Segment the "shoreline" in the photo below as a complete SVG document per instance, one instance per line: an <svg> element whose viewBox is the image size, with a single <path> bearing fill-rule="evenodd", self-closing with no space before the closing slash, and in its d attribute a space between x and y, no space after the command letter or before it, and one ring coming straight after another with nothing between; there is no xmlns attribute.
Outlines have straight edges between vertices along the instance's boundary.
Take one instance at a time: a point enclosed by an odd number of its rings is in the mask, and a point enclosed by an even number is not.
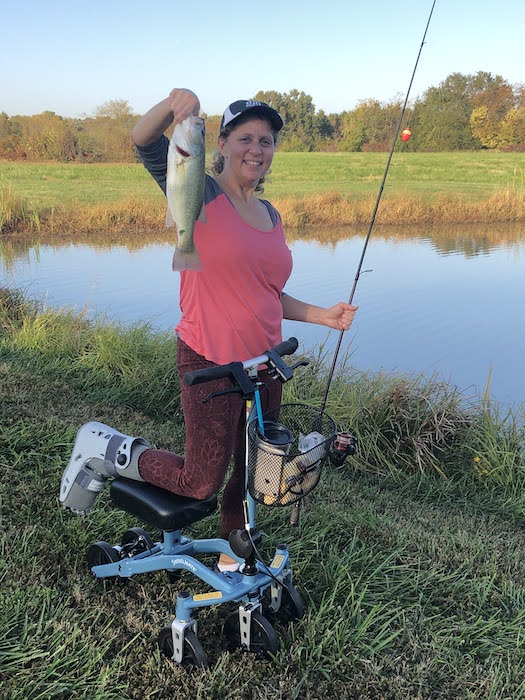
<svg viewBox="0 0 525 700"><path fill-rule="evenodd" d="M136 233L140 232L159 233L164 230L165 203L145 201L135 198L102 204L58 206L38 208L29 204L25 198L11 193L0 200L0 234L79 234L99 231ZM525 223L525 194L509 187L485 199L473 200L458 195L438 193L435 198L411 197L404 194L386 194L380 202L375 224L394 228L410 226ZM375 197L350 198L334 192L303 197L274 198L272 202L281 215L285 229L300 230L323 227L328 228L362 226L369 224L375 203Z"/></svg>

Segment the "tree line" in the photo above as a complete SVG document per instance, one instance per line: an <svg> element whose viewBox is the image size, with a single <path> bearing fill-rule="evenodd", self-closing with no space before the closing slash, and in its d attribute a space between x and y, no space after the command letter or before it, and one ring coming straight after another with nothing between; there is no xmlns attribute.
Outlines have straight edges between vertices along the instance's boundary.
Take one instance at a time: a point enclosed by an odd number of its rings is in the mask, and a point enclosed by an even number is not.
<svg viewBox="0 0 525 700"><path fill-rule="evenodd" d="M407 151L447 151L489 149L525 151L525 84L512 85L501 76L482 71L471 75L453 73L437 86L428 89L406 109L403 127L410 126L412 138L401 146ZM65 118L51 111L31 116L9 116L4 112L0 112L0 158L18 160L38 160L90 162L134 162L137 156L129 133L139 117L126 100L115 99L105 103L96 109L94 116L82 118ZM280 149L287 151L388 151L391 147L404 101L398 97L384 103L372 98L359 101L354 109L331 115L316 109L311 96L294 89L287 93L260 91L253 97L270 104L282 114L286 123L280 138ZM207 120L207 149L214 150L221 115L205 115Z"/></svg>

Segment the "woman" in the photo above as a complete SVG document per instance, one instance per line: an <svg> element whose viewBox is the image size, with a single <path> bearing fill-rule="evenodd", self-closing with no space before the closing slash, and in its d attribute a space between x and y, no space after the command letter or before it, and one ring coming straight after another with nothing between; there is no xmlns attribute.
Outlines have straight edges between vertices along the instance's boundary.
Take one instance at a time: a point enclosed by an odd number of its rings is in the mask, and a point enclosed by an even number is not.
<svg viewBox="0 0 525 700"><path fill-rule="evenodd" d="M272 163L278 133L284 125L282 117L264 102L240 100L231 104L223 114L213 177L206 175L204 202L207 223L196 222L194 240L202 266L200 271L181 271L180 295L182 318L177 327L177 365L180 378L189 371L257 356L282 341L281 328L283 318L320 324L339 330L349 330L357 308L344 302L325 308L303 302L282 291L292 269L291 253L286 245L280 216L270 203L254 196ZM221 509L221 536L227 539L229 532L244 525L242 506L244 479L244 419L242 398L230 393L203 404L206 395L230 387L227 379L188 388L181 380L181 395L186 431L185 457L151 448L145 440L123 435L103 424L89 423L79 431L71 459L63 478L61 497L64 506L81 512L89 509L108 476L119 475L148 482L180 495L201 499L209 497L223 485L232 455L234 459L233 471L224 491ZM200 104L196 95L187 89L173 89L169 96L146 113L133 129L132 136L145 166L166 193L168 139L164 134L166 128L200 112ZM278 407L281 397L281 384L263 373L265 410ZM89 504L79 492L80 472L84 481L91 479ZM238 564L221 553L219 570L234 570Z"/></svg>

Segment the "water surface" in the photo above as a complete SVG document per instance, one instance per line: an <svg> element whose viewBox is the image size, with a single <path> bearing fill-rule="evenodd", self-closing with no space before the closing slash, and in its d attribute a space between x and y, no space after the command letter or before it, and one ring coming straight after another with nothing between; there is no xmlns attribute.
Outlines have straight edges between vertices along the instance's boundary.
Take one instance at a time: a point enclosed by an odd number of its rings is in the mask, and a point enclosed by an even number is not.
<svg viewBox="0 0 525 700"><path fill-rule="evenodd" d="M525 339L523 304L525 297L525 240L518 226L498 227L498 231L488 227L483 232L469 228L414 230L412 238L398 228L373 232L353 301L360 306L354 326L343 336L342 353L351 352L351 364L360 370L436 374L469 393L483 391L490 376L491 396L503 402L520 403L525 401L525 374L523 370ZM159 330L171 330L179 320L178 274L171 271L172 242L156 240L109 242L103 235L100 239L31 241L23 242L6 239L0 244L0 284L22 288L33 297L45 296L50 306L85 309L90 316L106 314L109 318L126 323L146 321ZM323 243L315 238L290 242L295 268L286 290L290 295L324 306L349 298L365 236L349 229L344 239L334 241L334 233L321 236L333 242ZM317 326L285 320L283 334L296 336L306 351L324 344L328 352L335 347L339 334Z"/></svg>

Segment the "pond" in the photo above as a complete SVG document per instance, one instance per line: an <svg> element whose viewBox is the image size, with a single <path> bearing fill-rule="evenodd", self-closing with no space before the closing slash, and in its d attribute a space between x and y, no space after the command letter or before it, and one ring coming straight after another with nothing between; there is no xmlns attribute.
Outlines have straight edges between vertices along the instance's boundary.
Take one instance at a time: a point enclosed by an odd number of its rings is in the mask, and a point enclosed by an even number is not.
<svg viewBox="0 0 525 700"><path fill-rule="evenodd" d="M476 228L374 229L354 298L360 310L350 331L344 334L340 357L350 353L349 363L360 371L437 375L469 394L483 393L489 381L491 397L504 403L521 404L525 399L525 375L523 368L525 337L523 306L525 298L525 238L522 225ZM178 304L178 274L171 271L172 241L146 237L111 241L104 236L70 240L55 238L37 241L0 240L0 285L19 288L37 299L45 298L49 306L82 309L90 316L104 316L124 324L147 321L154 329L169 330L175 326L180 314ZM333 232L315 232L289 242L294 258L294 271L286 289L290 294L309 302L327 306L349 298L364 240L364 231L349 230ZM330 362L339 334L321 327L286 321L283 330L284 336L296 335L305 351L314 351L322 344Z"/></svg>

